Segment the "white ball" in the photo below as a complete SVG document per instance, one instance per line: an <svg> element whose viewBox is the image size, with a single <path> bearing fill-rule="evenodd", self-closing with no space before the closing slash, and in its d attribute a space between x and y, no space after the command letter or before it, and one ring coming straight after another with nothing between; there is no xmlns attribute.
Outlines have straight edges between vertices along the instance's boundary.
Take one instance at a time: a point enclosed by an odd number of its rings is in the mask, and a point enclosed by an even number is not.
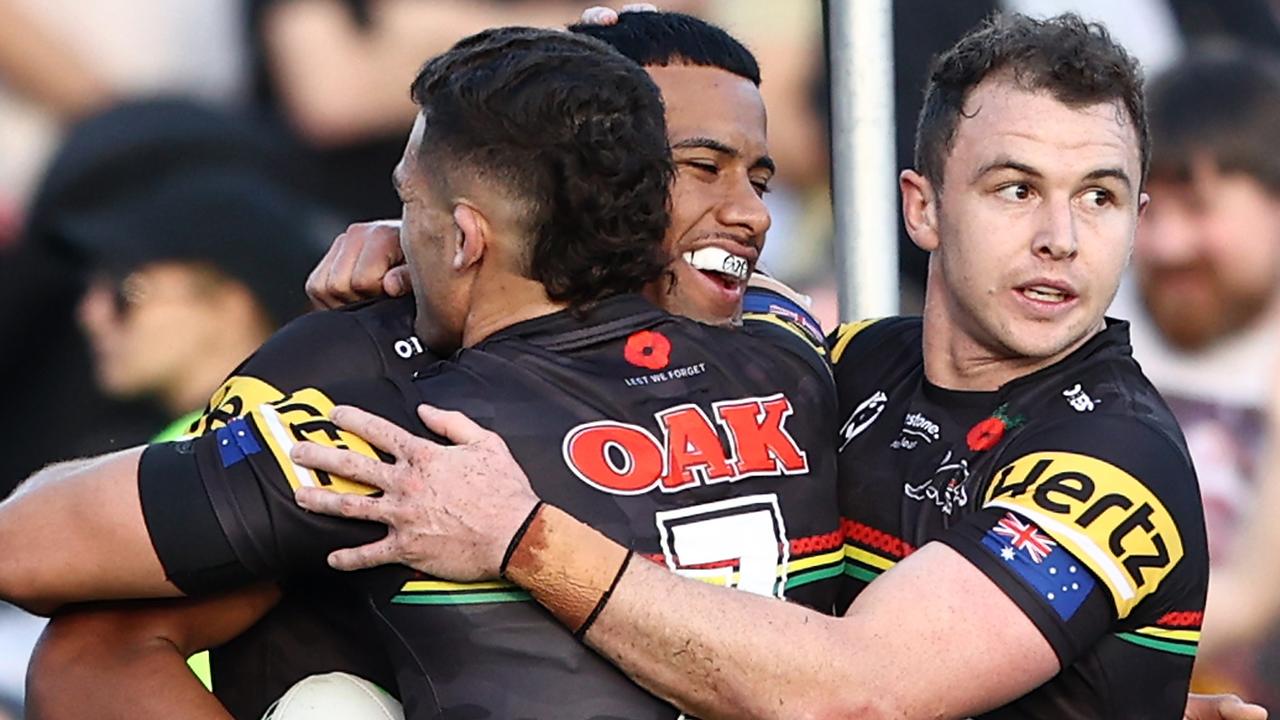
<svg viewBox="0 0 1280 720"><path fill-rule="evenodd" d="M282 695L263 716L263 720L404 720L403 708L397 700L374 684L362 678L346 673L335 672L310 676L298 682Z"/></svg>

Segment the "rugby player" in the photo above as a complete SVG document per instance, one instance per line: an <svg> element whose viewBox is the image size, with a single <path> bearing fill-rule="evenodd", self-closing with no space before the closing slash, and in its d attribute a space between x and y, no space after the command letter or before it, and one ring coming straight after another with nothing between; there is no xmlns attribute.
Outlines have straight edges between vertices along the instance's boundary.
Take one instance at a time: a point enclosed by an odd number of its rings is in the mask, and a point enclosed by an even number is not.
<svg viewBox="0 0 1280 720"><path fill-rule="evenodd" d="M378 544L334 553L330 563L346 570L400 560L442 577L501 577L521 585L558 617L585 601L597 610L584 639L641 684L691 713L756 717L1170 717L1182 712L1203 606L1208 567L1203 522L1193 469L1175 421L1130 355L1126 323L1105 319L1147 198L1142 191L1149 151L1140 75L1135 62L1100 28L1068 15L1043 22L1012 16L983 25L942 56L932 72L918 131L916 169L901 174L904 220L916 244L932 253L924 316L846 325L831 338L842 415L840 467L850 605L840 619L691 581L648 563L624 562L622 550L527 488L520 466L503 456L501 439L454 413L430 412L432 428L459 444L433 447L358 411L345 412L341 425L410 459L395 471L340 451L302 444L294 456L306 466L344 472L386 491L384 498L353 501L308 488L297 497L309 509L388 523L392 533ZM600 575L613 578L589 600L566 600L567 588L596 588ZM615 558L609 574L581 557ZM429 541L414 536L417 522L433 529ZM577 542L568 548L555 539L570 533Z"/></svg>
<svg viewBox="0 0 1280 720"><path fill-rule="evenodd" d="M654 529L655 516L684 538L700 524L770 523L779 533L785 525L798 545L777 562L802 561L813 572L789 586L791 597L827 609L835 598L829 581L840 562L829 541L835 536L834 457L826 429L834 410L829 373L802 327L774 317L738 333L674 319L627 292L662 277L665 254L659 241L666 224L666 145L657 96L626 99L628 74L613 59L600 60L566 35L499 30L462 44L449 56L430 63L414 87L423 109L397 175L406 204L404 243L418 302L416 328L424 343L444 352L463 345L454 362L429 365L410 391L486 412L536 459L566 438L573 469L556 462L558 492L644 551L661 554L668 540ZM345 447L362 445L323 419L333 399L349 396L394 412L402 389L392 380L293 393L196 440L118 454L33 483L0 510L0 546L25 553L1 573L4 596L39 603L213 589L260 577L274 579L321 565L325 547L377 529L351 523L330 525L296 509L290 486L303 481L363 492L335 475L304 475L287 457L288 444L316 432ZM391 625L401 691L410 715L466 706L567 716L612 713L635 717L664 714L664 705L626 681L519 597L489 588L416 581L404 569L360 581L383 625ZM622 420L657 423L669 450L656 467L649 459L624 471L612 460L610 445L654 438ZM735 255L753 260L756 249L740 227L732 237L703 238ZM507 645L468 636L478 617L507 630ZM751 498L724 498L737 478L750 478L760 493ZM567 670L591 675L590 687L579 693L556 678ZM773 563L754 578L769 592L782 592ZM738 445L734 459L721 457L721 431ZM67 528L56 546L42 536L52 522ZM446 652L429 651L439 635L455 635ZM637 494L651 470L660 494ZM103 541L125 550L109 568ZM619 497L598 504L593 484ZM521 238L526 212L541 220ZM830 505L830 513L791 512ZM762 340L780 347L762 355ZM806 413L792 417L792 398ZM607 112L597 105L619 94Z"/></svg>

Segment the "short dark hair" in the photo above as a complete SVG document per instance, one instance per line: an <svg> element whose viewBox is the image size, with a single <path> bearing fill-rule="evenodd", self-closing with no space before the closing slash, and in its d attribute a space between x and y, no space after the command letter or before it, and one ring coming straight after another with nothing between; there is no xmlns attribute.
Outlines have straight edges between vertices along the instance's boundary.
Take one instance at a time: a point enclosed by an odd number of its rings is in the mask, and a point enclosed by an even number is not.
<svg viewBox="0 0 1280 720"><path fill-rule="evenodd" d="M1148 91L1148 98L1152 137L1155 144L1151 173L1153 177L1178 181L1189 180L1194 162L1202 157L1211 160L1224 172L1242 172L1257 180L1273 192L1280 192L1280 157L1275 150L1280 137L1280 59L1268 52L1236 46L1221 45L1198 51L1153 79Z"/></svg>
<svg viewBox="0 0 1280 720"><path fill-rule="evenodd" d="M642 66L659 66L686 65L718 68L747 79L757 86L761 83L760 70L755 57L742 43L720 27L690 15L672 12L622 12L616 25L580 24L569 25L569 32L591 36L606 43Z"/></svg>
<svg viewBox="0 0 1280 720"><path fill-rule="evenodd" d="M659 90L642 68L602 43L588 37L532 28L495 28L465 38L448 51L426 63L413 83L410 93L426 119L421 169L444 175L463 171L494 185L524 206L529 240L527 275L543 284L549 297L578 308L612 295L636 291L660 276L669 260L662 242L668 222L669 185L674 175Z"/></svg>
<svg viewBox="0 0 1280 720"><path fill-rule="evenodd" d="M936 184L942 183L944 165L969 93L988 76L1007 71L1015 82L1030 90L1046 90L1065 105L1078 106L1114 101L1124 107L1137 133L1144 180L1150 159L1150 141L1144 102L1142 73L1138 62L1115 42L1102 24L1086 22L1075 13L1068 13L1040 21L1018 14L994 14L933 61L917 128L915 162L917 170Z"/></svg>

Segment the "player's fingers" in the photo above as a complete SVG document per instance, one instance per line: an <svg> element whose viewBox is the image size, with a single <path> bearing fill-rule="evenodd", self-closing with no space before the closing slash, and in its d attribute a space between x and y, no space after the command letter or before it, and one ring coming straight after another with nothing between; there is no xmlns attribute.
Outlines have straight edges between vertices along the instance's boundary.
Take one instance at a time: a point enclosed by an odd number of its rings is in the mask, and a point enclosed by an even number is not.
<svg viewBox="0 0 1280 720"><path fill-rule="evenodd" d="M318 264L310 273L305 284L306 293L316 306L320 308L332 308L341 304L327 292L327 280L333 264L343 239L341 234L326 252Z"/></svg>
<svg viewBox="0 0 1280 720"><path fill-rule="evenodd" d="M319 488L303 487L295 491L295 502L302 508L312 512L331 516L372 521L385 523L384 514L377 499L369 496L341 493Z"/></svg>
<svg viewBox="0 0 1280 720"><path fill-rule="evenodd" d="M426 404L419 404L418 409L418 415L425 425L431 430L458 445L463 445L480 442L489 436L490 432L460 412L442 410Z"/></svg>
<svg viewBox="0 0 1280 720"><path fill-rule="evenodd" d="M1190 694L1184 715L1184 720L1267 720L1268 712L1265 708L1246 702L1234 694L1204 695Z"/></svg>
<svg viewBox="0 0 1280 720"><path fill-rule="evenodd" d="M340 428L355 434L381 450L391 453L398 459L405 458L415 450L421 450L433 444L429 441L415 436L393 423L379 416L356 407L345 405L338 405L330 414L330 419Z"/></svg>
<svg viewBox="0 0 1280 720"><path fill-rule="evenodd" d="M364 298L381 296L383 286L383 278L390 270L403 261L399 243L399 235L394 226L379 224L370 230L357 257L350 282L352 291Z"/></svg>
<svg viewBox="0 0 1280 720"><path fill-rule="evenodd" d="M332 552L328 557L328 562L331 567L343 571L352 571L396 563L397 559L392 541L388 538L378 542L354 548L341 549Z"/></svg>
<svg viewBox="0 0 1280 720"><path fill-rule="evenodd" d="M580 20L583 24L608 26L618 23L618 13L611 8L600 6L594 6L584 10Z"/></svg>
<svg viewBox="0 0 1280 720"><path fill-rule="evenodd" d="M390 297L400 297L409 293L412 287L409 277L409 269L404 264L391 269L383 278L383 292Z"/></svg>
<svg viewBox="0 0 1280 720"><path fill-rule="evenodd" d="M1230 695L1221 700L1218 706L1220 717L1224 720L1268 720L1268 711L1261 706L1248 703L1236 696Z"/></svg>
<svg viewBox="0 0 1280 720"><path fill-rule="evenodd" d="M335 243L333 260L327 277L324 282L326 294L334 301L343 304L356 301L360 297L351 289L351 278L363 244L353 239L351 235L344 233Z"/></svg>
<svg viewBox="0 0 1280 720"><path fill-rule="evenodd" d="M620 13L639 12L657 12L658 10L657 5L650 3L627 3L621 8Z"/></svg>
<svg viewBox="0 0 1280 720"><path fill-rule="evenodd" d="M387 471L391 466L380 461L349 450L327 447L311 442L302 442L295 445L290 451L290 457L299 464L312 469L322 471L338 477L351 480L380 489L387 489Z"/></svg>

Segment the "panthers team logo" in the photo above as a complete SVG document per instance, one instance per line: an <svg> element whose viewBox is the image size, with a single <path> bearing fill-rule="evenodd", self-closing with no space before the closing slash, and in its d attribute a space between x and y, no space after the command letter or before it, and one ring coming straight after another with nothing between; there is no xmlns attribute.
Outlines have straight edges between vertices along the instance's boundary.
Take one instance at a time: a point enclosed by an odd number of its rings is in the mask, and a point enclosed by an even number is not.
<svg viewBox="0 0 1280 720"><path fill-rule="evenodd" d="M584 423L569 430L562 443L562 453L567 466L583 481L599 490L620 495L640 495L656 488L668 493L708 484L734 481L753 476L804 474L809 471L808 458L785 425L794 411L790 400L780 393L772 396L719 402L712 405L715 422L696 404L681 404L655 414L662 440L642 426L608 420Z"/></svg>
<svg viewBox="0 0 1280 720"><path fill-rule="evenodd" d="M934 474L927 479L917 484L906 484L904 493L912 499L920 501L931 501L940 508L944 514L950 515L958 508L963 508L968 502L967 485L970 474L967 459L952 461L952 452L948 451Z"/></svg>

